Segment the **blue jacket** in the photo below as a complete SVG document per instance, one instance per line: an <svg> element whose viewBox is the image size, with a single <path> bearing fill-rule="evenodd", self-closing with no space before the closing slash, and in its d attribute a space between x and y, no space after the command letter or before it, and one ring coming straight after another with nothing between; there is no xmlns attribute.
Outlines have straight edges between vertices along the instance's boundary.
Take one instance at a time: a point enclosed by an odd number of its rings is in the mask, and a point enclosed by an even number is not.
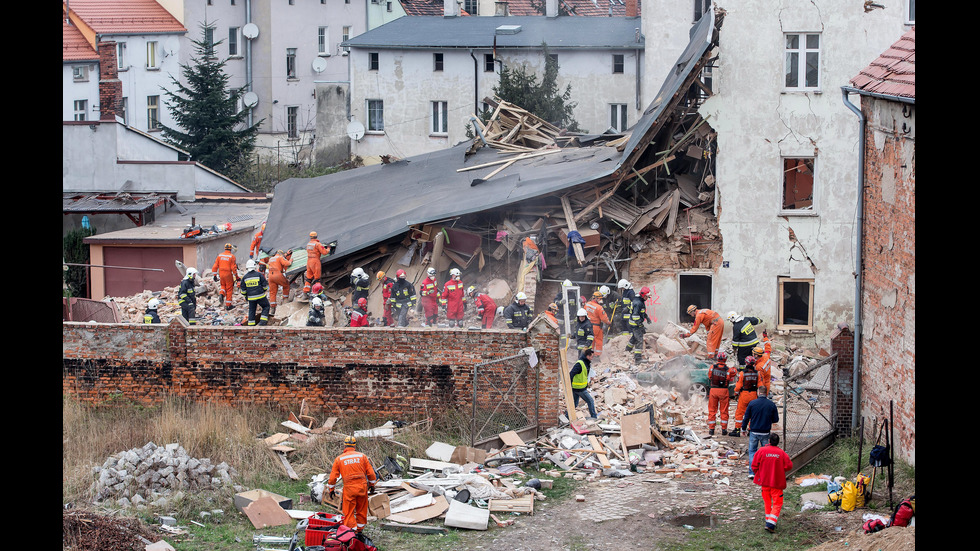
<svg viewBox="0 0 980 551"><path fill-rule="evenodd" d="M759 397L749 402L744 413L743 420L743 427L752 432L765 434L771 432L771 425L779 421L778 409L774 403L766 397Z"/></svg>

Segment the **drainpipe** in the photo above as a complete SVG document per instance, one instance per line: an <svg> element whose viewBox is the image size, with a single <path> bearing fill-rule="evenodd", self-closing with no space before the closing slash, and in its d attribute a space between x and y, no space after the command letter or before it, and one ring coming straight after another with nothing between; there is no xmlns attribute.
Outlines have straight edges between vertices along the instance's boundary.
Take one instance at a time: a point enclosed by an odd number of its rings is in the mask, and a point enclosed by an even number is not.
<svg viewBox="0 0 980 551"><path fill-rule="evenodd" d="M858 151L858 187L857 224L857 239L855 301L854 311L855 321L853 360L853 382L852 417L851 426L852 430L856 428L859 416L860 374L860 355L862 331L862 268L864 205L864 176L866 119L862 111L848 100L848 92L857 90L842 86L842 100L846 107L858 116L859 121L860 143Z"/></svg>
<svg viewBox="0 0 980 551"><path fill-rule="evenodd" d="M474 62L474 114L479 114L478 85L479 72L478 69L478 61L473 52L473 49L470 49L469 52Z"/></svg>
<svg viewBox="0 0 980 551"><path fill-rule="evenodd" d="M250 93L252 90L252 67L251 42L250 38L245 40L246 66L246 88ZM251 0L246 0L245 5L246 15L246 24L251 23ZM247 124L249 128L253 125L253 115L254 109L249 108L247 118Z"/></svg>

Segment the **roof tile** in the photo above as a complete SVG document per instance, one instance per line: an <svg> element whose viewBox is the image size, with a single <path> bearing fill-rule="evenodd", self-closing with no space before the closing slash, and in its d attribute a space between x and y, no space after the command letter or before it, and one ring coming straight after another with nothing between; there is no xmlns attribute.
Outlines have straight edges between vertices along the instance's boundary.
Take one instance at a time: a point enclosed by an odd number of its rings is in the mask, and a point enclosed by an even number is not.
<svg viewBox="0 0 980 551"><path fill-rule="evenodd" d="M915 98L915 27L908 31L896 42L857 75L851 79L851 85L856 89L868 92L893 96Z"/></svg>
<svg viewBox="0 0 980 551"><path fill-rule="evenodd" d="M69 24L63 18L63 62L84 61L98 60L98 54L87 41L77 27Z"/></svg>
<svg viewBox="0 0 980 551"><path fill-rule="evenodd" d="M95 31L100 34L185 33L185 28L164 8L154 0L71 0L68 8Z"/></svg>

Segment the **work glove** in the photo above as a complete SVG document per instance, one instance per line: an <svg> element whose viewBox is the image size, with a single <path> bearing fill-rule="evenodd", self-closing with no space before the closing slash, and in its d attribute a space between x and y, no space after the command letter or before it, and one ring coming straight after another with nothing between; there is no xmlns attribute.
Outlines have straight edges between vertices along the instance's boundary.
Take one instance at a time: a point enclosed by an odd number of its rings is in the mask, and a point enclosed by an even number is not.
<svg viewBox="0 0 980 551"><path fill-rule="evenodd" d="M336 494L336 493L335 489L331 489L328 494L331 500L335 498Z"/></svg>
<svg viewBox="0 0 980 551"><path fill-rule="evenodd" d="M368 494L371 495L375 494L375 492L376 490L374 485L370 485L368 490Z"/></svg>
<svg viewBox="0 0 980 551"><path fill-rule="evenodd" d="M682 338L689 338L691 335L691 333L685 333L679 336Z"/></svg>
<svg viewBox="0 0 980 551"><path fill-rule="evenodd" d="M219 280L219 278L217 274L214 274L213 276L213 280L214 282L218 282Z"/></svg>
<svg viewBox="0 0 980 551"><path fill-rule="evenodd" d="M254 257L253 258L253 253L250 252L249 257L249 259L253 259Z"/></svg>
<svg viewBox="0 0 980 551"><path fill-rule="evenodd" d="M478 315L483 316L484 314L484 309L481 308L477 310Z"/></svg>

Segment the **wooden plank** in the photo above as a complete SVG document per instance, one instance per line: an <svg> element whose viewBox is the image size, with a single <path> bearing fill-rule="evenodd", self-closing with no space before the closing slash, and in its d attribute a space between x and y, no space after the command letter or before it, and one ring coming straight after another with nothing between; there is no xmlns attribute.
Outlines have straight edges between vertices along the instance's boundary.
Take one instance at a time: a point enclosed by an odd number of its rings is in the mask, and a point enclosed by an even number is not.
<svg viewBox="0 0 980 551"><path fill-rule="evenodd" d="M432 470L441 471L448 467L460 467L460 465L446 462L434 461L416 458L410 458L410 468L428 469Z"/></svg>
<svg viewBox="0 0 980 551"><path fill-rule="evenodd" d="M286 457L284 453L276 451L275 453L278 457L290 479L295 480L300 479L291 466Z"/></svg>
<svg viewBox="0 0 980 551"><path fill-rule="evenodd" d="M440 495L435 497L430 505L409 510L398 513L390 514L386 519L390 521L405 524L413 524L437 517L445 512L449 508L449 503L445 496Z"/></svg>
<svg viewBox="0 0 980 551"><path fill-rule="evenodd" d="M302 434L307 434L311 430L298 423L291 421L284 421L280 423L284 426Z"/></svg>
<svg viewBox="0 0 980 551"><path fill-rule="evenodd" d="M509 499L493 499L489 500L488 509L491 512L516 512L527 513L533 515L533 510L534 500L533 496L525 496L521 498Z"/></svg>
<svg viewBox="0 0 980 551"><path fill-rule="evenodd" d="M601 465L605 468L611 468L612 466L607 457L605 451L603 451L602 445L594 435L589 435L588 438L593 448L596 453Z"/></svg>
<svg viewBox="0 0 980 551"><path fill-rule="evenodd" d="M274 498L267 496L251 502L243 508L243 512L256 529L293 524L294 520L289 515L279 504Z"/></svg>
<svg viewBox="0 0 980 551"><path fill-rule="evenodd" d="M652 437L650 425L650 415L646 412L629 415L621 416L621 437L626 447L652 443Z"/></svg>
<svg viewBox="0 0 980 551"><path fill-rule="evenodd" d="M445 525L449 527L465 528L469 529L484 530L488 528L489 517L490 511L467 505L456 500L452 500L446 513Z"/></svg>
<svg viewBox="0 0 980 551"><path fill-rule="evenodd" d="M585 415L579 415L574 406L574 399L572 392L570 379L568 371L567 358L565 348L559 348L561 381L563 390L565 397L566 409L569 420L574 421Z"/></svg>
<svg viewBox="0 0 980 551"><path fill-rule="evenodd" d="M569 231L577 231L577 228L574 216L573 216L568 196L567 194L561 197L561 202L565 215ZM581 243L573 243L572 246L573 251L580 265L584 263L584 251Z"/></svg>
<svg viewBox="0 0 980 551"><path fill-rule="evenodd" d="M505 446L514 447L522 447L527 445L523 440L517 433L516 431L507 431L498 435L501 440Z"/></svg>
<svg viewBox="0 0 980 551"><path fill-rule="evenodd" d="M382 524L381 528L384 530L400 532L408 532L422 534L448 534L448 529L440 527L426 526L414 526L392 522Z"/></svg>
<svg viewBox="0 0 980 551"><path fill-rule="evenodd" d="M283 433L276 433L264 439L267 446L273 446L277 445L290 438L289 434Z"/></svg>
<svg viewBox="0 0 980 551"><path fill-rule="evenodd" d="M457 169L457 172L464 172L484 168L514 161L523 160L536 157L562 152L562 149L547 149L545 150L539 150L532 153L518 155L518 156L511 159L502 159L468 167Z"/></svg>

